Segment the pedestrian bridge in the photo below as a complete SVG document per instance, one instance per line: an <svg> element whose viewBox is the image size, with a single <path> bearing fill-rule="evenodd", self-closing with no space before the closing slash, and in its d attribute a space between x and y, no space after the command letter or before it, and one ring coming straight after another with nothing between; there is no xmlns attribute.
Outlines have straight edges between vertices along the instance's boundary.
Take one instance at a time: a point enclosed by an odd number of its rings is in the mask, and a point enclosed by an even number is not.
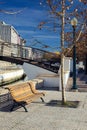
<svg viewBox="0 0 87 130"><path fill-rule="evenodd" d="M9 62L23 65L24 62L35 65L36 66L38 66L53 72L56 73L58 73L59 66L51 66L50 63L46 64L44 64L43 57L43 55L48 53L49 55L52 54L50 55L55 55L54 53L50 53L50 52L43 51L39 49L32 48L18 45L6 43L2 42L1 44L0 42L0 60L7 61ZM58 62L60 62L60 58L58 58Z"/></svg>

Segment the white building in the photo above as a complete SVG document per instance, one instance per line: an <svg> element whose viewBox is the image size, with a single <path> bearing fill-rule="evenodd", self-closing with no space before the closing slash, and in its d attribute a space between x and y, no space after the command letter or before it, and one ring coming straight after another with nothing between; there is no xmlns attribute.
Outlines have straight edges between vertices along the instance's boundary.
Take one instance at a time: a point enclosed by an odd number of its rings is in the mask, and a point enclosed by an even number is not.
<svg viewBox="0 0 87 130"><path fill-rule="evenodd" d="M40 61L43 57L44 53L45 52L39 49L33 48L32 49L33 54L32 57L33 60L37 60Z"/></svg>
<svg viewBox="0 0 87 130"><path fill-rule="evenodd" d="M22 58L31 59L32 59L33 54L32 49L33 48L27 47L24 46L22 49Z"/></svg>
<svg viewBox="0 0 87 130"><path fill-rule="evenodd" d="M12 50L11 54L14 55L20 56L21 46L24 46L25 40L21 37L20 36L14 27L5 23L6 22L0 22L0 39L9 44L10 42L11 44L11 52Z"/></svg>
<svg viewBox="0 0 87 130"><path fill-rule="evenodd" d="M6 42L17 44L21 45L20 44L20 37L18 33L15 29L14 27L9 25L4 22L0 22L0 39L5 41Z"/></svg>

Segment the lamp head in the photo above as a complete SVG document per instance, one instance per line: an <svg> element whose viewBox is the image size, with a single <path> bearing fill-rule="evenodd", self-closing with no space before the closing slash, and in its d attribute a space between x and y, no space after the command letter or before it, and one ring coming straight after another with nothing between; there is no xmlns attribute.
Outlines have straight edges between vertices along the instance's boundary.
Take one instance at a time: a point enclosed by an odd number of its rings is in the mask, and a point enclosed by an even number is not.
<svg viewBox="0 0 87 130"><path fill-rule="evenodd" d="M71 21L71 25L73 26L77 26L78 22L76 18L74 17Z"/></svg>

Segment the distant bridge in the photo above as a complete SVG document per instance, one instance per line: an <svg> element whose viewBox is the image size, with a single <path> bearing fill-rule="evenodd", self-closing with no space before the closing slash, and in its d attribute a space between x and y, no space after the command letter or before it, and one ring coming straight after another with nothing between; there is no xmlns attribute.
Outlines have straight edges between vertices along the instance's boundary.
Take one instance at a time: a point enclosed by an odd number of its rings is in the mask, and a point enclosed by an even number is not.
<svg viewBox="0 0 87 130"><path fill-rule="evenodd" d="M37 49L33 50L31 50L32 48L27 47L13 44L5 43L1 43L0 46L0 60L7 61L9 62L23 65L24 62L38 66L46 69L53 72L57 73L58 71L58 67L51 66L50 63L45 64L42 62L44 53L48 53L50 52L45 52L41 50ZM50 53L50 54L55 55L54 53ZM61 59L57 60L60 61L60 60Z"/></svg>

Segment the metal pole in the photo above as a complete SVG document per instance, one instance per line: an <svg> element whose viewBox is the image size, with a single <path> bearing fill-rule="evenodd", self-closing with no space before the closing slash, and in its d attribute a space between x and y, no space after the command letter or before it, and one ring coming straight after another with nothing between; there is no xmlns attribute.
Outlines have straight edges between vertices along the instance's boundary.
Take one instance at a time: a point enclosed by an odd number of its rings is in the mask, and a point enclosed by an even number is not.
<svg viewBox="0 0 87 130"><path fill-rule="evenodd" d="M72 26L73 28L73 85L72 89L77 89L76 80L76 49L75 38L76 30L76 26Z"/></svg>

